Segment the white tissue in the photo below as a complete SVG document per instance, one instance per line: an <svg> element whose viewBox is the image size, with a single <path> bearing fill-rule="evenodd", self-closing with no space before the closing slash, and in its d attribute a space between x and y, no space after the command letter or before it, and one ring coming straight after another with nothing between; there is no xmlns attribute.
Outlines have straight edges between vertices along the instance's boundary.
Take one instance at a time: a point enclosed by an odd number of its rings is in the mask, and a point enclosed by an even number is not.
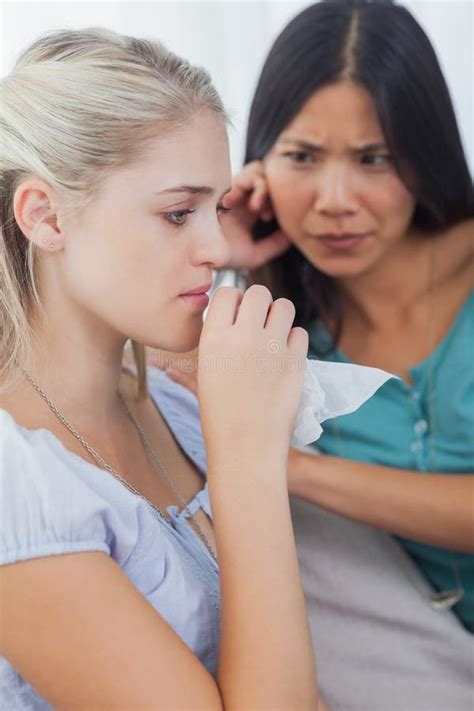
<svg viewBox="0 0 474 711"><path fill-rule="evenodd" d="M303 389L297 416L291 444L297 448L318 440L323 430L320 423L328 419L353 412L367 400L389 379L396 376L379 369L346 363L335 363L317 360L306 360Z"/></svg>

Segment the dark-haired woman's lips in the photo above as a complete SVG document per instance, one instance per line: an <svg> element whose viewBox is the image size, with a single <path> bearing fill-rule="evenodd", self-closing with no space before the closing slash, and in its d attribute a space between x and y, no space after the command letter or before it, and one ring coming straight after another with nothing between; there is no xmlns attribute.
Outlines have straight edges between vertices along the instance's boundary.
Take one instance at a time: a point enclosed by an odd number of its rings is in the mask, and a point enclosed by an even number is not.
<svg viewBox="0 0 474 711"><path fill-rule="evenodd" d="M333 250L349 250L356 249L367 236L369 236L370 232L365 232L363 233L331 233L316 235L317 239L327 247Z"/></svg>

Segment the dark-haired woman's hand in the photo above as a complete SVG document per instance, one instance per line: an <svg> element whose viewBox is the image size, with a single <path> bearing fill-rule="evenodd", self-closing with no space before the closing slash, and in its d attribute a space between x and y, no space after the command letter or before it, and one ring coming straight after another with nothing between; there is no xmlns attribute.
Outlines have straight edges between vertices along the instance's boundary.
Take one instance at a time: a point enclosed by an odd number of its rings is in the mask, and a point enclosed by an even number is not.
<svg viewBox="0 0 474 711"><path fill-rule="evenodd" d="M261 161L254 161L249 163L233 178L232 189L224 198L224 206L232 209L222 222L222 228L231 248L231 259L226 266L230 269L249 270L257 268L281 255L289 248L291 243L286 235L279 228L260 241L254 241L252 237L252 229L258 220L269 221L274 218L273 211L269 197L266 180Z"/></svg>

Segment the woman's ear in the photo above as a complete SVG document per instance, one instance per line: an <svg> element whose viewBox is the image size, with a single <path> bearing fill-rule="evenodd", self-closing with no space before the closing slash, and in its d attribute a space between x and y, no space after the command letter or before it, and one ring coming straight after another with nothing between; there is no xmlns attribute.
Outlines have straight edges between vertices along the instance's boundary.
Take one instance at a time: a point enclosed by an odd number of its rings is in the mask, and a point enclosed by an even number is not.
<svg viewBox="0 0 474 711"><path fill-rule="evenodd" d="M31 178L21 182L15 192L13 203L14 215L21 232L39 248L47 252L60 251L64 246L64 237L58 222L56 194L49 184L41 179Z"/></svg>

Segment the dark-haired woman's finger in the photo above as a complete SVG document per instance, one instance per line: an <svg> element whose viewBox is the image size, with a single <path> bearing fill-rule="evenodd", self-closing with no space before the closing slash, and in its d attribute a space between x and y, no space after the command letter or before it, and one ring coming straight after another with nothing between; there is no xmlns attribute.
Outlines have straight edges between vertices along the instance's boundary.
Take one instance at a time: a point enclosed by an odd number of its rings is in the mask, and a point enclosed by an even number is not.
<svg viewBox="0 0 474 711"><path fill-rule="evenodd" d="M262 221L268 222L274 218L274 213L272 205L268 195L267 198L263 206L260 211L260 217Z"/></svg>
<svg viewBox="0 0 474 711"><path fill-rule="evenodd" d="M231 191L224 196L224 207L233 207L239 204L243 199L247 193L253 192L257 181L263 179L263 172L260 161L255 161L246 165L243 169L233 176Z"/></svg>
<svg viewBox="0 0 474 711"><path fill-rule="evenodd" d="M254 181L253 191L249 197L248 206L251 211L255 213L260 213L267 199L268 195L268 191L266 182L263 177L256 177Z"/></svg>
<svg viewBox="0 0 474 711"><path fill-rule="evenodd" d="M257 268L271 261L286 252L291 245L291 243L287 236L281 230L277 230L268 236L254 243L253 251L252 268Z"/></svg>
<svg viewBox="0 0 474 711"><path fill-rule="evenodd" d="M176 366L169 366L166 370L167 375L175 382L181 384L192 392L197 395L197 368L190 372L184 372Z"/></svg>

